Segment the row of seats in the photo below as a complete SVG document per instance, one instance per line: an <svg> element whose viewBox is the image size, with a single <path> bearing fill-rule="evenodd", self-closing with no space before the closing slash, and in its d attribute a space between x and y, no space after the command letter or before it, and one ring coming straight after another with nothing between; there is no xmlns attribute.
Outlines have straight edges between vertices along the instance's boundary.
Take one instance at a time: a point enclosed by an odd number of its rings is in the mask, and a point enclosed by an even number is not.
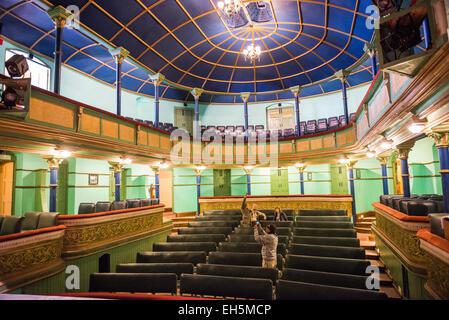
<svg viewBox="0 0 449 320"><path fill-rule="evenodd" d="M47 212L43 213L39 212L28 212L23 216L0 216L0 236L4 236L17 233L46 228L53 227L58 225L58 219L59 213L55 213L53 212L49 213Z"/></svg>
<svg viewBox="0 0 449 320"><path fill-rule="evenodd" d="M432 233L442 238L443 238L447 239L448 237L449 230L445 230L443 227L443 223L441 219L449 217L449 213L441 213L439 214L429 214L428 216L430 223L430 229L431 233Z"/></svg>
<svg viewBox="0 0 449 320"><path fill-rule="evenodd" d="M100 201L96 203L80 203L78 211L78 214L88 214L106 212L118 210L122 210L130 208L136 208L145 207L153 205L156 205L160 203L160 199L128 199L130 200L113 201L115 202Z"/></svg>
<svg viewBox="0 0 449 320"><path fill-rule="evenodd" d="M165 123L159 122L157 126L155 125L153 121L144 120L140 119L135 119L131 117L126 117L127 119L139 122L147 125L170 133L179 128L177 127L176 127L171 123Z"/></svg>
<svg viewBox="0 0 449 320"><path fill-rule="evenodd" d="M402 195L380 195L380 203L392 208L405 214L411 216L426 216L431 213L444 213L444 203L442 195L431 194L426 195L412 195L407 198Z"/></svg>
<svg viewBox="0 0 449 320"><path fill-rule="evenodd" d="M242 219L240 210L229 210L225 211L206 211L186 228L179 228L179 235L169 235L166 243L154 243L152 252L141 252L137 254L136 263L118 265L116 270L123 278L136 277L146 274L167 274L157 280L166 279L166 283L171 289L163 292L174 294L175 290L175 278L179 280L179 293L184 294L272 300L274 285L277 299L386 299L385 295L376 291L367 290L365 286L367 278L366 269L369 265L346 211L300 210L297 221L286 221L278 222L262 221L262 226L271 223L277 224L279 237L277 269L261 268L261 245L255 242L252 228L246 228L238 225ZM107 274L91 275L91 291L102 291L106 289L114 291L124 291L137 290L124 280L121 287L99 287L92 277L108 278ZM155 292L150 280L145 280L142 276L142 281L148 281L148 286L140 292Z"/></svg>

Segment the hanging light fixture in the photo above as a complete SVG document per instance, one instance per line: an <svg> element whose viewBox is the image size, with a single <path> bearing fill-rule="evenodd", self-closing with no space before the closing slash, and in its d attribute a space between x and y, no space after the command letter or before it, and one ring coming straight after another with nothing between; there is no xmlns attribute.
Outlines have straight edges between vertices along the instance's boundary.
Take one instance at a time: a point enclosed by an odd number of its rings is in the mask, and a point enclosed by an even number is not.
<svg viewBox="0 0 449 320"><path fill-rule="evenodd" d="M235 15L239 13L242 6L241 0L225 0L223 1L219 1L217 4L219 9L223 11L226 15L231 16Z"/></svg>
<svg viewBox="0 0 449 320"><path fill-rule="evenodd" d="M260 61L261 50L259 46L255 46L254 43L250 45L243 51L243 53L245 57L245 62L248 58L253 64L256 60Z"/></svg>

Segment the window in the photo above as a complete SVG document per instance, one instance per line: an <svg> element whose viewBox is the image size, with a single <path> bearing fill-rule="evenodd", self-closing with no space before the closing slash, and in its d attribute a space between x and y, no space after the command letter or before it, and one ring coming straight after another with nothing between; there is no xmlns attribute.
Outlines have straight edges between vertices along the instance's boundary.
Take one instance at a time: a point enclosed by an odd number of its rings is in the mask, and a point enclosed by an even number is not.
<svg viewBox="0 0 449 320"><path fill-rule="evenodd" d="M31 77L31 84L37 87L41 88L45 90L50 90L50 82L51 70L44 62L39 59L35 57L29 58L27 53L17 50L6 50L5 61L6 61L16 54L22 55L27 57L27 62L30 70L26 73L25 77ZM5 67L5 74L9 76L9 74Z"/></svg>

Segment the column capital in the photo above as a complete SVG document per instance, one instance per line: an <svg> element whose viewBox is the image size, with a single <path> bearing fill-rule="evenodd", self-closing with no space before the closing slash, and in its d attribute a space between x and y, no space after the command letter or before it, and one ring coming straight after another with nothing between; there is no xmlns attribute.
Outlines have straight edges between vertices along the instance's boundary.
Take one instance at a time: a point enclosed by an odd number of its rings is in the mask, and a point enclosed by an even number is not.
<svg viewBox="0 0 449 320"><path fill-rule="evenodd" d="M204 91L204 90L199 88L195 88L190 91L192 92L190 92L195 99L196 100L198 100L201 95Z"/></svg>
<svg viewBox="0 0 449 320"><path fill-rule="evenodd" d="M248 166L244 166L243 169L245 171L246 175L250 175L252 171L254 168L255 167Z"/></svg>
<svg viewBox="0 0 449 320"><path fill-rule="evenodd" d="M366 43L364 47L364 50L371 58L375 56L377 52L377 46L375 44L371 43Z"/></svg>
<svg viewBox="0 0 449 320"><path fill-rule="evenodd" d="M124 164L120 162L116 161L108 161L109 164L113 167L114 171L114 173L119 173L121 172L123 167L124 167Z"/></svg>
<svg viewBox="0 0 449 320"><path fill-rule="evenodd" d="M204 166L197 166L199 167L195 167L194 169L196 176L200 176L202 172L203 171L207 168Z"/></svg>
<svg viewBox="0 0 449 320"><path fill-rule="evenodd" d="M349 170L353 170L354 168L354 167L358 161L359 160L351 160L347 162L346 165Z"/></svg>
<svg viewBox="0 0 449 320"><path fill-rule="evenodd" d="M165 81L166 77L162 74L160 73L156 73L158 74L150 75L150 79L154 85L158 85L162 82Z"/></svg>
<svg viewBox="0 0 449 320"><path fill-rule="evenodd" d="M427 135L435 140L436 146L438 148L448 148L449 146L449 124L445 124L432 128L428 133L427 131Z"/></svg>
<svg viewBox="0 0 449 320"><path fill-rule="evenodd" d="M122 47L120 47L110 50L111 55L113 56L117 63L119 63L123 62L124 59L128 57L130 53L129 51Z"/></svg>
<svg viewBox="0 0 449 320"><path fill-rule="evenodd" d="M297 167L299 172L300 173L304 173L306 168L307 168L307 165L305 165L301 167Z"/></svg>
<svg viewBox="0 0 449 320"><path fill-rule="evenodd" d="M151 165L150 167L151 169L156 175L160 173L160 167L158 166Z"/></svg>
<svg viewBox="0 0 449 320"><path fill-rule="evenodd" d="M396 148L395 148L399 156L399 159L402 160L407 160L408 158L409 153L413 147L415 143L414 141L407 141L409 142L405 142L396 146Z"/></svg>
<svg viewBox="0 0 449 320"><path fill-rule="evenodd" d="M346 81L346 80L350 74L350 72L344 69L341 70L335 73L335 76L343 82Z"/></svg>
<svg viewBox="0 0 449 320"><path fill-rule="evenodd" d="M387 165L388 157L386 156L379 156L381 157L376 157L376 160L378 160L382 166L386 166Z"/></svg>
<svg viewBox="0 0 449 320"><path fill-rule="evenodd" d="M64 28L66 21L72 14L72 13L62 6L58 5L48 10L47 13L50 17L55 23L57 28Z"/></svg>
<svg viewBox="0 0 449 320"><path fill-rule="evenodd" d="M60 164L66 159L64 158L60 158L56 157L53 155L41 155L42 158L49 164L49 168L52 169L58 169Z"/></svg>
<svg viewBox="0 0 449 320"><path fill-rule="evenodd" d="M295 98L299 97L299 96L302 91L302 86L298 86L300 85L289 88L290 91L294 94Z"/></svg>
<svg viewBox="0 0 449 320"><path fill-rule="evenodd" d="M242 92L240 95L240 96L244 102L245 103L247 103L251 95L251 93L247 92Z"/></svg>

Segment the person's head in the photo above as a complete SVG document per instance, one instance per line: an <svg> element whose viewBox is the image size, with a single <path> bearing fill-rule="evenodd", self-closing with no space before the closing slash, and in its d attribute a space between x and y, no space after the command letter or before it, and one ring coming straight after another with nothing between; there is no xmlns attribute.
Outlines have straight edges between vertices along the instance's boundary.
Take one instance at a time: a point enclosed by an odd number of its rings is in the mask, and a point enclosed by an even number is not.
<svg viewBox="0 0 449 320"><path fill-rule="evenodd" d="M270 234L276 234L276 225L272 224L269 224L268 226L267 224L266 231L269 235Z"/></svg>
<svg viewBox="0 0 449 320"><path fill-rule="evenodd" d="M280 214L281 210L280 207L276 207L275 210L275 214Z"/></svg>
<svg viewBox="0 0 449 320"><path fill-rule="evenodd" d="M258 208L256 203L253 203L252 208L252 210L257 210L257 208Z"/></svg>

